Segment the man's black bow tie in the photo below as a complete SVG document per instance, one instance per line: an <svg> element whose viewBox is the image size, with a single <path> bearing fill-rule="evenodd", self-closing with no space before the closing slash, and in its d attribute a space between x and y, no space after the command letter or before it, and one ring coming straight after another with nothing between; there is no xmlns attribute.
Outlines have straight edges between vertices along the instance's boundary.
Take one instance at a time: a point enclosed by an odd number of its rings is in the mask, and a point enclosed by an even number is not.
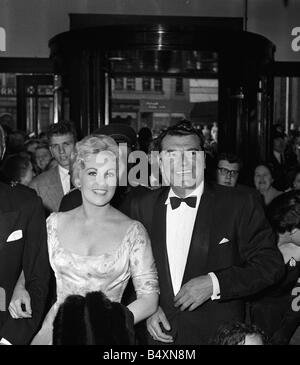
<svg viewBox="0 0 300 365"><path fill-rule="evenodd" d="M189 206L193 208L197 207L196 206L197 198L196 196L193 196L185 198L174 197L170 197L170 201L172 209L177 209L180 205L183 201L184 202Z"/></svg>

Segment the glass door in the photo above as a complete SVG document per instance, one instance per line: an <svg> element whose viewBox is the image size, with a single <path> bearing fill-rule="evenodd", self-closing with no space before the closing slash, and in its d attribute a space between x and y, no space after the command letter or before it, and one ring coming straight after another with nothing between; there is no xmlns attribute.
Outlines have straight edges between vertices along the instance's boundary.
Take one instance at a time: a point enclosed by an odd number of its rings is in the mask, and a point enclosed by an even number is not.
<svg viewBox="0 0 300 365"><path fill-rule="evenodd" d="M54 122L54 75L17 75L17 125L18 129L25 131L30 135L34 135L38 136L40 133L45 132L49 124Z"/></svg>

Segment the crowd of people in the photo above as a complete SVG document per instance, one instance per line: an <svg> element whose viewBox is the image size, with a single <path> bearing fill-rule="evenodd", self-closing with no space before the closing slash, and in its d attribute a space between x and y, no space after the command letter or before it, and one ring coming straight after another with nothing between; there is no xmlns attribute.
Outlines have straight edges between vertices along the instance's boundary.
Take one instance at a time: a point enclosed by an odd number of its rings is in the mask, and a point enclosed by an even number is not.
<svg viewBox="0 0 300 365"><path fill-rule="evenodd" d="M0 207L0 286L5 292L5 310L0 311L0 344L138 344L157 345L161 344L188 345L217 344L296 344L299 340L300 308L297 304L300 252L300 204L297 136L288 143L283 131L274 129L272 161L260 161L254 170L252 184L247 186L239 178L244 167L240 157L230 152L217 153L217 125L208 130L195 129L189 121L183 120L165 129L153 140L150 129L142 128L137 135L129 125L114 123L99 128L79 141L72 122L64 121L49 126L47 133L38 139L25 139L22 133L7 134L1 127ZM156 164L160 169L156 184L151 184L153 171L147 169L149 184L120 184L121 176L139 165L123 154L119 144L126 145L127 151L158 152Z"/></svg>

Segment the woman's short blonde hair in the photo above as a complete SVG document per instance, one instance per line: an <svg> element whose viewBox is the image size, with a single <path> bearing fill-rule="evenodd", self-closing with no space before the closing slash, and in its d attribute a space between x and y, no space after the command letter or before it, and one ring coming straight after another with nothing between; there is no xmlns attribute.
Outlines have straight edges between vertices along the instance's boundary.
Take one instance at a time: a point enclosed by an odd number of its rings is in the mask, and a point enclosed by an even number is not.
<svg viewBox="0 0 300 365"><path fill-rule="evenodd" d="M114 139L110 137L105 135L101 135L91 134L80 141L76 143L74 151L71 158L71 169L72 181L75 187L79 187L80 171L85 168L85 164L89 157L104 151L108 151L112 153L116 158L117 175L119 175L123 168L122 160L120 155L118 146Z"/></svg>

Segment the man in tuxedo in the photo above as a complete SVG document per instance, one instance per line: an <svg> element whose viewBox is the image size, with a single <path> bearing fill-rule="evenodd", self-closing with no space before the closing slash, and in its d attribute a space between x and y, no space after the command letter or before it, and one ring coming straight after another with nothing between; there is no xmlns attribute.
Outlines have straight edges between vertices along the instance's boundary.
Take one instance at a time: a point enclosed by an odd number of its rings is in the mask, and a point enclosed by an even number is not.
<svg viewBox="0 0 300 365"><path fill-rule="evenodd" d="M165 183L169 185L156 190L150 190L137 197L133 194L126 199L124 211L133 218L143 222L151 238L153 252L158 272L160 288L160 305L158 311L147 320L147 328L150 335L148 340L149 344L173 343L179 345L189 345L208 344L221 324L237 320L245 321L245 298L277 282L284 274L284 263L282 257L275 244L275 238L264 214L263 209L253 194L246 191L218 185L210 185L204 182L205 155L203 149L203 137L191 125L189 121L182 121L164 131L157 139L157 148L160 152L160 164Z"/></svg>
<svg viewBox="0 0 300 365"><path fill-rule="evenodd" d="M0 183L0 344L8 344L21 345L28 344L37 331L43 317L45 302L48 290L49 268L45 218L41 200L33 190L21 185L15 185L11 186ZM25 286L30 296L30 301L20 297L17 304L23 314L23 319L13 319L10 314L8 308L12 298L17 281L21 274L25 281ZM5 140L3 130L0 126L0 154L2 159L5 149ZM25 304L25 308L21 308L21 304ZM31 304L32 313L29 308Z"/></svg>
<svg viewBox="0 0 300 365"><path fill-rule="evenodd" d="M71 179L69 174L71 153L73 152L76 140L76 132L71 122L67 121L62 121L58 123L50 125L48 129L47 134L50 150L53 157L57 162L57 166L46 171L34 178L30 184L30 187L36 190L37 194L41 197L44 205L48 213L57 212L59 208L63 196L69 192L71 188Z"/></svg>

